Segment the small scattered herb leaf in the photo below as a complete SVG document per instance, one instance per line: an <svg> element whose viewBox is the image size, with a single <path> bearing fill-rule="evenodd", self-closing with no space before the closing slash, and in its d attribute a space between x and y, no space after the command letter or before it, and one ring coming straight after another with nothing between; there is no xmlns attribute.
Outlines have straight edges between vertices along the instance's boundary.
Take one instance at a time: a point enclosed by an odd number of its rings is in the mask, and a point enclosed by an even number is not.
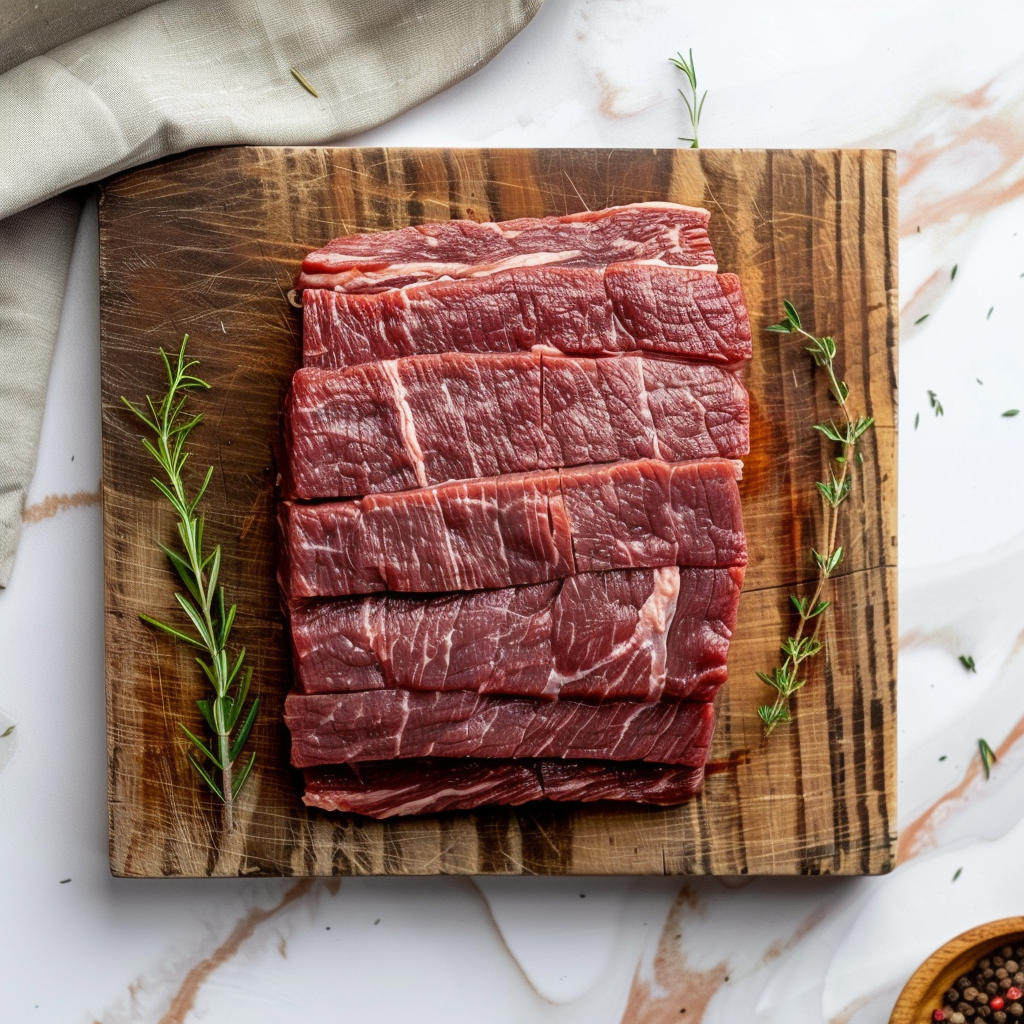
<svg viewBox="0 0 1024 1024"><path fill-rule="evenodd" d="M961 875L963 868L959 866L952 878L952 882L956 882Z"/></svg>
<svg viewBox="0 0 1024 1024"><path fill-rule="evenodd" d="M920 420L920 414L919 412L915 414L914 427L915 431L918 428Z"/></svg>
<svg viewBox="0 0 1024 1024"><path fill-rule="evenodd" d="M937 393L931 390L927 391L931 408L934 410L936 417L944 415L944 409L941 402L937 399Z"/></svg>
<svg viewBox="0 0 1024 1024"><path fill-rule="evenodd" d="M954 264L951 271L950 278L951 281L955 279L958 268L958 264Z"/></svg>
<svg viewBox="0 0 1024 1024"><path fill-rule="evenodd" d="M297 69L293 68L290 68L290 73L303 88L315 98L319 98L317 92Z"/></svg>
<svg viewBox="0 0 1024 1024"><path fill-rule="evenodd" d="M1001 413L1002 417L1014 417L1019 415L1020 410L1016 409L1010 409Z"/></svg>
<svg viewBox="0 0 1024 1024"><path fill-rule="evenodd" d="M966 670L976 673L976 668L973 656L967 655L960 655L959 660L960 662Z"/></svg>
<svg viewBox="0 0 1024 1024"><path fill-rule="evenodd" d="M991 769L997 760L997 756L988 743L983 737L978 740L979 753L981 758L986 780L990 779Z"/></svg>
<svg viewBox="0 0 1024 1024"><path fill-rule="evenodd" d="M990 307L986 315L986 320L989 320L994 310L994 306L993 306L991 307Z"/></svg>
<svg viewBox="0 0 1024 1024"><path fill-rule="evenodd" d="M14 731L16 727L15 724L11 724L0 734L0 738L5 738L11 735Z"/></svg>
<svg viewBox="0 0 1024 1024"><path fill-rule="evenodd" d="M929 318L930 314L926 313L917 319L914 323L915 325L919 325Z"/></svg>

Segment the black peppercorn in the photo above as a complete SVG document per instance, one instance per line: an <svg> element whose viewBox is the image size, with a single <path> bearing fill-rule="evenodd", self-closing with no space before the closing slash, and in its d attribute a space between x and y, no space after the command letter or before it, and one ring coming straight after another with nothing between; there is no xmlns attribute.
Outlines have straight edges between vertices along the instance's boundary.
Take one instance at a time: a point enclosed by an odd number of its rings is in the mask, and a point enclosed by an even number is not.
<svg viewBox="0 0 1024 1024"><path fill-rule="evenodd" d="M1014 960L1008 959L1004 965L1004 966L1007 971L1011 975L1015 973L1020 969L1018 963Z"/></svg>
<svg viewBox="0 0 1024 1024"><path fill-rule="evenodd" d="M1008 977L1011 973L1004 967L999 967L995 972L995 977L998 979L1002 979Z"/></svg>
<svg viewBox="0 0 1024 1024"><path fill-rule="evenodd" d="M997 968L1003 967L1005 962L1005 958L1001 956L997 955L992 957L992 965Z"/></svg>
<svg viewBox="0 0 1024 1024"><path fill-rule="evenodd" d="M989 982L984 986L985 990L990 996L995 994L999 992L999 986L997 982L993 980Z"/></svg>
<svg viewBox="0 0 1024 1024"><path fill-rule="evenodd" d="M995 1011L992 1015L993 1024L1005 1024L1007 1017L1005 1011Z"/></svg>
<svg viewBox="0 0 1024 1024"><path fill-rule="evenodd" d="M976 999L978 995L978 991L974 986L970 986L963 991L962 995L964 1001L973 1003Z"/></svg>
<svg viewBox="0 0 1024 1024"><path fill-rule="evenodd" d="M1018 1002L1012 1002L1007 1008L1007 1010L1014 1018L1019 1019L1024 1013L1024 1007Z"/></svg>
<svg viewBox="0 0 1024 1024"><path fill-rule="evenodd" d="M1005 946L999 951L1004 959L1012 958L1014 952L1012 946Z"/></svg>
<svg viewBox="0 0 1024 1024"><path fill-rule="evenodd" d="M965 1024L965 1018L964 1014L958 1011L953 1011L948 1017L949 1024Z"/></svg>
<svg viewBox="0 0 1024 1024"><path fill-rule="evenodd" d="M977 1014L981 1019L986 1020L994 1013L988 1005L980 1005L977 1010Z"/></svg>

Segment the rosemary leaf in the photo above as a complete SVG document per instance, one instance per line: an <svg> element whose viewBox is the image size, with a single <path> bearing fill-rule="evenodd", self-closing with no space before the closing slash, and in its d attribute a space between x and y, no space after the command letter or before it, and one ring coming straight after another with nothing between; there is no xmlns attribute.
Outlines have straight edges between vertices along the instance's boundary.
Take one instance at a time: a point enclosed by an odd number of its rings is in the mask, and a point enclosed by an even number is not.
<svg viewBox="0 0 1024 1024"><path fill-rule="evenodd" d="M0 734L0 738L6 738L10 736L15 730L16 726L15 724L11 724Z"/></svg>
<svg viewBox="0 0 1024 1024"><path fill-rule="evenodd" d="M978 741L979 753L981 758L986 780L990 778L992 766L997 762L997 756L985 739L981 738Z"/></svg>
<svg viewBox="0 0 1024 1024"><path fill-rule="evenodd" d="M1001 413L1002 417L1014 417L1019 415L1020 410L1016 409L1010 409Z"/></svg>
<svg viewBox="0 0 1024 1024"><path fill-rule="evenodd" d="M318 98L318 93L302 75L298 70L293 67L290 69L290 73L303 88L315 98Z"/></svg>

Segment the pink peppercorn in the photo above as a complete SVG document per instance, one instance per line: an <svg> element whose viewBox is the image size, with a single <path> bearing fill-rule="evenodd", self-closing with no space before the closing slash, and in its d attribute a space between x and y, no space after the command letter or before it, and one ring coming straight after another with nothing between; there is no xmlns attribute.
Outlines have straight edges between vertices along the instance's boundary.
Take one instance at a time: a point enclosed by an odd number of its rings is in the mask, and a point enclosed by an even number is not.
<svg viewBox="0 0 1024 1024"><path fill-rule="evenodd" d="M944 1012L940 1009L935 1009L932 1014L932 1020L936 1022L942 1022L946 1020L946 1016Z"/></svg>
<svg viewBox="0 0 1024 1024"><path fill-rule="evenodd" d="M1024 994L1020 988L1014 986L1006 991L1005 996L1011 1001L1019 1001Z"/></svg>
<svg viewBox="0 0 1024 1024"><path fill-rule="evenodd" d="M1003 997L997 995L990 998L988 1006L994 1011L1003 1010L1005 1005Z"/></svg>

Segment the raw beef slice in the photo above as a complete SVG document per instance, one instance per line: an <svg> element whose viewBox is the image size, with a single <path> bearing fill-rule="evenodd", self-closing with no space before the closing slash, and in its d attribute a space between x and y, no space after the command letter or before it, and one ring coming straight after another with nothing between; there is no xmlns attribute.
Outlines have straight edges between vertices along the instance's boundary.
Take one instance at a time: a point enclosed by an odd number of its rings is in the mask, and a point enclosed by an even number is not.
<svg viewBox="0 0 1024 1024"><path fill-rule="evenodd" d="M654 264L624 263L602 268L522 267L483 277L433 281L374 294L350 294L308 288L303 295L303 364L334 369L375 360L452 351L478 353L523 351L540 344L574 356L643 351L724 364L742 363L751 357L751 333L748 313L738 277Z"/></svg>
<svg viewBox="0 0 1024 1024"><path fill-rule="evenodd" d="M642 761L698 767L706 763L714 728L714 705L704 701L656 702L620 701L592 704L570 700L548 701L483 696L465 692L429 693L389 690L323 695L288 694L283 715L292 737L291 762L295 767L424 757L537 758L595 759L619 761Z"/></svg>
<svg viewBox="0 0 1024 1024"><path fill-rule="evenodd" d="M654 460L483 479L349 501L306 505L285 502L280 505L281 549L279 580L286 599L371 593L383 590L423 592L488 589L557 579L583 572L671 565L718 567L746 565L746 548L737 482L741 465L730 460L712 460L670 464Z"/></svg>
<svg viewBox="0 0 1024 1024"><path fill-rule="evenodd" d="M421 691L472 690L482 694L555 698L659 700L662 696L710 700L727 677L726 664L744 570L670 567L582 574L550 583L422 598L391 595L302 603L291 611L291 634L298 684L305 694L400 688Z"/></svg>
<svg viewBox="0 0 1024 1024"><path fill-rule="evenodd" d="M285 457L282 494L306 499L356 496L415 488L456 480L594 463L651 458L678 461L718 456L736 457L748 451L749 405L746 391L734 373L719 367L625 356L609 359L576 358L524 353L479 356L453 353L364 364L344 370L299 369L285 402Z"/></svg>
<svg viewBox="0 0 1024 1024"><path fill-rule="evenodd" d="M601 265L628 260L659 260L666 264L718 269L707 233L708 211L665 202L648 202L583 212L560 217L524 218L496 223L455 220L338 238L305 257L296 288L330 288L352 292L369 292L431 278L477 276L516 266L546 264Z"/></svg>
<svg viewBox="0 0 1024 1024"><path fill-rule="evenodd" d="M357 813L377 818L471 809L484 805L518 805L539 800L593 802L600 800L624 801L663 806L679 805L701 790L705 769L651 764L632 765L586 761L483 761L474 759L426 760L377 762L305 769L304 804L325 810Z"/></svg>

